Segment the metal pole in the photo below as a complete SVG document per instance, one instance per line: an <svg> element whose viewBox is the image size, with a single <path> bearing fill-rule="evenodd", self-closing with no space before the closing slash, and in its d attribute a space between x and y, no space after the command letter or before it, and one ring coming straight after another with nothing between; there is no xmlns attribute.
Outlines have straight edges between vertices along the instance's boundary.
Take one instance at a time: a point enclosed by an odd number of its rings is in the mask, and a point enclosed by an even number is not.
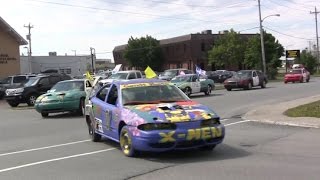
<svg viewBox="0 0 320 180"><path fill-rule="evenodd" d="M262 61L262 70L266 75L266 62L265 55L264 40L263 29L262 24L261 13L261 9L260 0L258 0L259 11L259 15L260 29L260 33L261 45Z"/></svg>
<svg viewBox="0 0 320 180"><path fill-rule="evenodd" d="M315 10L314 12L310 12L310 14L315 14L316 28L316 36L317 50L318 65L318 73L320 70L320 66L319 68L320 63L320 59L319 48L319 42L318 29L317 16L319 12L320 14L320 11L317 11L317 9L315 6Z"/></svg>

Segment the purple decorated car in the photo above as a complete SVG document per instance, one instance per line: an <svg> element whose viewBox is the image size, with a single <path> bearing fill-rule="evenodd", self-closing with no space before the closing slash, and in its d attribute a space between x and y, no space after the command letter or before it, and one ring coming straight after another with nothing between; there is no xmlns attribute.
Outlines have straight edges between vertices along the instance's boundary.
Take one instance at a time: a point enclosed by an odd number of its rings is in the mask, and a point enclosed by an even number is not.
<svg viewBox="0 0 320 180"><path fill-rule="evenodd" d="M158 152L196 148L211 150L218 144L222 143L224 138L225 130L224 126L220 123L220 118L214 111L207 107L189 99L181 90L174 85L166 81L159 80L139 79L140 80L120 81L114 82L111 84L104 86L94 93L86 107L87 111L86 120L90 135L93 141L98 141L103 137L119 142L123 153L127 156L134 156L137 151L149 151Z"/></svg>

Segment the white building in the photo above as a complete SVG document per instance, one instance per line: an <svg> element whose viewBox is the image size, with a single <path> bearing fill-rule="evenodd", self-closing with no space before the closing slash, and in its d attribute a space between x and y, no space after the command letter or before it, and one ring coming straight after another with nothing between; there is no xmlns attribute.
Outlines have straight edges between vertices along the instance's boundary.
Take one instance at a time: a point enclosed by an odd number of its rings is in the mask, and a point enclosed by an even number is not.
<svg viewBox="0 0 320 180"><path fill-rule="evenodd" d="M79 76L83 75L87 71L93 70L92 69L91 63L92 64L91 56L57 56L56 53L50 53L50 55L48 56L31 56L30 58L27 56L21 56L20 59L21 59L20 68L21 74L32 73L39 73L43 72L47 70L58 70L59 73L64 73L69 75L73 77L75 76ZM29 61L31 64L30 68L29 66Z"/></svg>

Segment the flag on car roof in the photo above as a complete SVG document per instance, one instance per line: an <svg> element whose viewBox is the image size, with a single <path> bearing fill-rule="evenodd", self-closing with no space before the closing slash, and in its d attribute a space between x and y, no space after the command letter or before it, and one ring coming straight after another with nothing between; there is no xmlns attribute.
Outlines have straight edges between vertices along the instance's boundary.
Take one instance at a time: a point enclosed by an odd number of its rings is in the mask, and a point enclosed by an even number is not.
<svg viewBox="0 0 320 180"><path fill-rule="evenodd" d="M155 72L148 66L147 67L144 72L145 72L146 78L150 79L156 77L157 76Z"/></svg>
<svg viewBox="0 0 320 180"><path fill-rule="evenodd" d="M94 81L94 79L92 75L91 75L89 71L87 71L86 73L86 77L89 81L93 82L91 81Z"/></svg>
<svg viewBox="0 0 320 180"><path fill-rule="evenodd" d="M199 66L195 65L196 67L196 74L205 76L206 75L206 71L201 69Z"/></svg>

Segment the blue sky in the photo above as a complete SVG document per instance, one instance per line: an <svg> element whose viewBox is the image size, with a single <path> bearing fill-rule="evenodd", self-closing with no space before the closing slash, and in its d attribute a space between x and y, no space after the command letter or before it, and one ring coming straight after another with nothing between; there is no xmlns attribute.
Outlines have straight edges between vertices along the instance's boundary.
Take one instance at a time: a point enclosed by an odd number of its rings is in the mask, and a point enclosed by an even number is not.
<svg viewBox="0 0 320 180"><path fill-rule="evenodd" d="M32 43L33 55L46 55L51 51L55 51L60 55L73 55L75 49L78 55L89 54L90 47L95 47L98 58L113 58L111 53L115 46L125 44L130 36L137 37L148 35L161 39L198 32L209 29L214 33L225 30L233 29L242 33L259 33L258 0L205 0L201 1L195 0L129 0L123 1L111 0L1 0L0 16L4 19L24 38L28 31L23 26L30 22L34 27L32 31ZM274 14L280 14L280 17L270 16L263 21L263 25L268 33L272 33L286 49L302 49L307 48L316 42L316 35L314 15L309 13L314 10L315 5L320 12L320 0L261 0L262 18ZM21 48L21 52L26 54L26 49ZM318 15L318 25L320 26L320 15Z"/></svg>

